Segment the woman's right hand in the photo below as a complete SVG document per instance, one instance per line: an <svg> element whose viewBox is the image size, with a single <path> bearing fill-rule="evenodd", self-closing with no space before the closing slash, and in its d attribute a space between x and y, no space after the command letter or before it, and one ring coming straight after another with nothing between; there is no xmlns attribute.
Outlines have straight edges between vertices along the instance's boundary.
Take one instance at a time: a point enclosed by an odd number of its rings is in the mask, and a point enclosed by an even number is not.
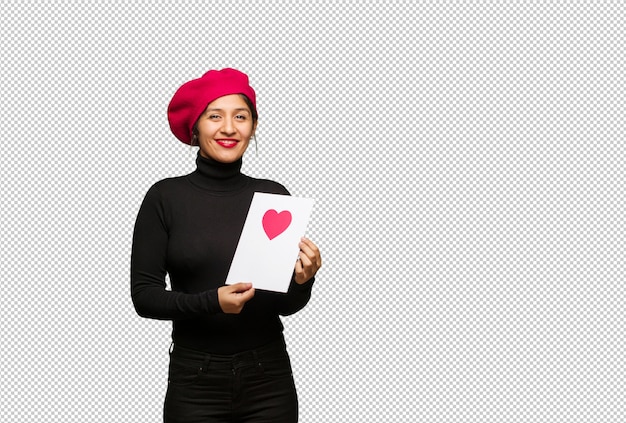
<svg viewBox="0 0 626 423"><path fill-rule="evenodd" d="M218 288L218 299L220 307L224 313L237 314L241 312L246 302L250 300L254 295L255 291L251 283L242 283L244 282L231 285L226 285Z"/></svg>

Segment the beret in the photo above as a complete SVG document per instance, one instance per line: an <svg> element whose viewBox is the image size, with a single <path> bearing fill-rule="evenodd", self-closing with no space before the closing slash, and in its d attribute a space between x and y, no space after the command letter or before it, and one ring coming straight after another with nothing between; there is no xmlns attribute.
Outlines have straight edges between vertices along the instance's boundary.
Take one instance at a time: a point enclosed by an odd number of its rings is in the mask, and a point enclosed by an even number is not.
<svg viewBox="0 0 626 423"><path fill-rule="evenodd" d="M171 131L180 141L187 144L191 143L193 127L200 116L211 102L220 97L232 94L243 94L250 100L256 112L256 97L254 89L249 84L248 75L232 68L226 68L221 70L210 70L201 77L187 82L178 88L171 100L168 107L168 119Z"/></svg>

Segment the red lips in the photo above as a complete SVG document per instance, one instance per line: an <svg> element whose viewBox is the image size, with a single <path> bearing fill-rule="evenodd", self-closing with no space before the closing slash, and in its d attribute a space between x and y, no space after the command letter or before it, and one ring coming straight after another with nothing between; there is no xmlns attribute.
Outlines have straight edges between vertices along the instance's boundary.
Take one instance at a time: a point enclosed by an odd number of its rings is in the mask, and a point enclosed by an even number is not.
<svg viewBox="0 0 626 423"><path fill-rule="evenodd" d="M238 141L234 139L219 139L215 141L217 142L216 143L222 147L227 148L234 148L238 143Z"/></svg>

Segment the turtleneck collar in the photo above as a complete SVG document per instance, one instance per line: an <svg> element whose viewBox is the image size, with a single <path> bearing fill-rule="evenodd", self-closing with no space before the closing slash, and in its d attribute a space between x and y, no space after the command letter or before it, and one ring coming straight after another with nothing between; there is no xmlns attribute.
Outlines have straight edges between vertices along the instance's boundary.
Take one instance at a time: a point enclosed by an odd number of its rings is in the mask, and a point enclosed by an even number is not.
<svg viewBox="0 0 626 423"><path fill-rule="evenodd" d="M208 190L218 192L223 192L234 191L244 187L248 183L248 178L241 173L242 162L242 158L232 163L222 163L210 158L205 158L198 152L196 160L197 169L189 175L189 180L195 185Z"/></svg>

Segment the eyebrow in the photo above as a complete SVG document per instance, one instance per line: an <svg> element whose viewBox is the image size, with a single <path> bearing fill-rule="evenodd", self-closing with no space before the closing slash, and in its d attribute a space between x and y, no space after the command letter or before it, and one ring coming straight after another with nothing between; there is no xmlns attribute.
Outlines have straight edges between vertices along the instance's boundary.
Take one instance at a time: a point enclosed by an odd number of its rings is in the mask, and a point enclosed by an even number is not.
<svg viewBox="0 0 626 423"><path fill-rule="evenodd" d="M217 111L224 111L224 109L216 108L208 108L207 107L206 112ZM249 109L244 107L240 108L232 109L235 111L244 111L250 113Z"/></svg>

